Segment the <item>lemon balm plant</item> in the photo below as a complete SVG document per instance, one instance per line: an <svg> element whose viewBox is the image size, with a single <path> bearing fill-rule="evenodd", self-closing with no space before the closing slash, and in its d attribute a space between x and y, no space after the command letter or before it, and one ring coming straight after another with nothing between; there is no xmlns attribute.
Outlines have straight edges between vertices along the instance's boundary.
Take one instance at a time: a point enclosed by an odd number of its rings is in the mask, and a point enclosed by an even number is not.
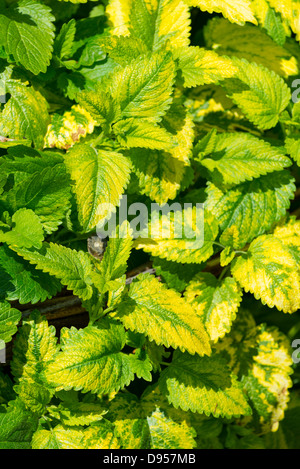
<svg viewBox="0 0 300 469"><path fill-rule="evenodd" d="M300 413L299 370L292 344L300 333L300 241L299 202L300 110L292 85L300 74L300 4L294 0L112 0L103 2L0 0L0 315L0 341L3 359L0 370L0 448L146 449L243 448L299 448ZM191 248L188 239L170 234L157 237L134 237L128 219L119 224L110 239L93 243L96 254L90 247L105 214L98 208L106 204L112 209L105 216L116 216L122 195L149 208L154 204L203 204L203 243ZM62 318L57 325L51 314L51 297L57 303L66 293L86 311L84 325ZM163 231L168 216L161 211L151 232ZM146 263L152 270L130 275ZM193 227L193 208L184 214Z"/></svg>

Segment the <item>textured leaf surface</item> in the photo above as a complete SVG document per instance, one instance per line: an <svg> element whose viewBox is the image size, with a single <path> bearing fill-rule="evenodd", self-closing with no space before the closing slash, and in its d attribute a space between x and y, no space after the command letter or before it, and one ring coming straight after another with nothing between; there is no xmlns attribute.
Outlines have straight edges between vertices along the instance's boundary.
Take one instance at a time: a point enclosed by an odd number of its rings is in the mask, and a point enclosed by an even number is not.
<svg viewBox="0 0 300 469"><path fill-rule="evenodd" d="M175 49L173 53L174 58L178 63L178 67L182 75L185 88L186 87L193 87L213 83L217 84L222 79L233 77L237 70L232 61L225 57L221 57L213 51L206 50L197 46L189 46Z"/></svg>
<svg viewBox="0 0 300 469"><path fill-rule="evenodd" d="M106 218L119 203L120 198L128 181L130 168L128 160L124 156L119 153L108 151L94 149L87 145L77 145L65 155L65 162L68 170L74 183L73 189L75 193L79 215L79 219L85 231L88 231L96 227L97 223Z"/></svg>
<svg viewBox="0 0 300 469"><path fill-rule="evenodd" d="M84 449L84 435L83 431L75 428L71 428L65 427L61 425L56 425L53 429L49 430L44 429L40 429L35 432L32 439L32 449Z"/></svg>
<svg viewBox="0 0 300 469"><path fill-rule="evenodd" d="M234 279L230 277L223 279L220 283L211 273L198 273L188 285L185 292L185 297L189 303L193 305L199 317L202 320L206 330L207 330L211 340L215 342L229 332L231 325L235 318L241 301L242 296L240 288Z"/></svg>
<svg viewBox="0 0 300 469"><path fill-rule="evenodd" d="M85 300L89 299L92 296L93 292L90 275L92 271L92 264L89 255L82 251L76 251L54 243L44 244L41 250L35 251L23 248L15 248L17 253L32 264L35 264L37 269L39 269L52 275L59 279L63 285L66 285L68 289L73 290L74 294Z"/></svg>
<svg viewBox="0 0 300 469"><path fill-rule="evenodd" d="M107 290L109 290L109 282L113 282L123 276L126 272L127 266L127 262L131 252L133 243L132 234L127 221L125 221L122 225L118 227L116 231L112 233L109 240L100 265L97 274L93 276L95 284L101 293L103 293Z"/></svg>
<svg viewBox="0 0 300 469"><path fill-rule="evenodd" d="M227 133L218 135L215 140L214 147L210 155L208 155L201 159L201 164L207 168L210 172L213 180L227 184L238 184L247 180L251 180L267 173L281 170L291 165L291 161L282 151L251 135L237 132L238 133Z"/></svg>
<svg viewBox="0 0 300 469"><path fill-rule="evenodd" d="M158 204L162 205L170 199L173 200L176 196L184 177L185 171L188 166L185 162L173 157L173 155L169 152L164 152L156 150L144 150L142 151L134 149L130 153L130 159L132 163L133 170L138 178L139 186L141 193L147 195Z"/></svg>
<svg viewBox="0 0 300 469"><path fill-rule="evenodd" d="M143 40L149 49L155 50L162 46L166 41L170 41L172 47L188 46L189 42L190 20L188 8L184 1L180 0L111 0L108 5L107 12L110 21L113 27L112 34L118 35L130 35Z"/></svg>
<svg viewBox="0 0 300 469"><path fill-rule="evenodd" d="M230 357L230 366L239 377L255 411L259 417L259 426L263 432L276 432L279 423L284 416L290 396L289 389L291 385L292 359L289 340L277 327L261 324L257 326L251 313L247 310L240 309L238 316L229 334L219 341L216 347L218 352L223 353L226 358Z"/></svg>
<svg viewBox="0 0 300 469"><path fill-rule="evenodd" d="M232 266L232 273L234 277L246 291L250 291L258 299L271 308L275 306L281 311L292 313L296 311L300 308L300 281L299 268L296 260L285 244L278 238L272 235L265 235L257 238L252 242L246 255L241 256L235 260Z"/></svg>
<svg viewBox="0 0 300 469"><path fill-rule="evenodd" d="M94 422L101 420L107 411L103 407L100 403L78 402L66 402L60 404L56 407L57 406L49 406L48 410L51 416L61 421L63 425L72 426L79 426L88 425Z"/></svg>
<svg viewBox="0 0 300 469"><path fill-rule="evenodd" d="M2 167L7 174L12 174L14 178L14 185L7 194L6 198L7 202L12 210L16 211L20 208L25 208L33 210L40 220L46 233L51 233L57 230L70 206L70 190L69 177L67 173L61 156L53 153L44 152L31 154L30 149L24 150L24 147L14 147L8 157L5 157L5 161Z"/></svg>
<svg viewBox="0 0 300 469"><path fill-rule="evenodd" d="M252 0L252 9L256 18L257 18L259 25L265 29L270 37L278 44L282 46L285 42L288 32L287 27L282 20L281 16L271 7L267 0Z"/></svg>
<svg viewBox="0 0 300 469"><path fill-rule="evenodd" d="M292 381L290 377L293 371L292 368L293 363L291 357L289 340L276 328L267 327L263 325L258 327L257 336L257 353L250 368L248 375L243 378L243 386L253 403L255 408L259 414L262 427L265 432L277 430L279 423L283 418L289 399L289 390L292 386ZM257 390L261 391L258 394Z"/></svg>
<svg viewBox="0 0 300 469"><path fill-rule="evenodd" d="M11 308L10 304L7 302L0 302L0 340L5 342L5 343L10 341L12 336L14 335L17 330L17 326L21 318L21 312L15 308Z"/></svg>
<svg viewBox="0 0 300 469"><path fill-rule="evenodd" d="M163 412L156 410L147 419L151 436L151 449L193 449L196 445L195 439L196 433L194 429L190 427L185 423L178 423L165 416Z"/></svg>
<svg viewBox="0 0 300 469"><path fill-rule="evenodd" d="M300 139L296 138L292 138L288 137L289 138L286 138L285 144L287 151L296 162L298 165L299 167L300 165Z"/></svg>
<svg viewBox="0 0 300 469"><path fill-rule="evenodd" d="M276 43L260 28L254 28L250 25L241 26L230 23L224 19L220 18L215 18L209 22L204 30L205 38L207 47L211 48L219 54L227 56L232 56L260 64L267 68L284 77L292 76L298 74L298 67L297 60L293 53L287 49Z"/></svg>
<svg viewBox="0 0 300 469"><path fill-rule="evenodd" d="M1 408L0 417L0 449L30 449L32 436L36 429L38 424L38 417L33 413L26 410L22 402L18 399L10 403L8 408L3 412Z"/></svg>
<svg viewBox="0 0 300 469"><path fill-rule="evenodd" d="M257 24L256 20L253 14L250 1L246 0L211 0L207 1L201 0L185 0L188 5L195 7L199 7L202 11L206 11L210 13L222 13L225 18L234 23L243 24L247 21L252 23Z"/></svg>
<svg viewBox="0 0 300 469"><path fill-rule="evenodd" d="M206 202L207 209L211 211L217 219L223 232L224 243L228 234L232 229L236 229L236 238L232 247L239 248L244 247L246 243L251 241L256 237L269 231L277 221L278 222L284 216L289 206L295 190L294 181L288 172L279 172L258 178L251 182L246 182L230 189L226 191L209 182L206 191L208 195Z"/></svg>
<svg viewBox="0 0 300 469"><path fill-rule="evenodd" d="M283 79L271 71L253 62L248 62L244 59L233 58L233 63L238 69L236 76L237 80L231 81L227 80L225 85L228 96L236 103L249 120L260 129L264 130L272 128L277 124L281 112L286 108L290 101L291 96L290 91Z"/></svg>
<svg viewBox="0 0 300 469"><path fill-rule="evenodd" d="M32 247L38 249L42 247L42 243L44 238L43 228L38 217L32 210L24 209L20 209L12 215L12 219L13 225L12 230L5 233L0 233L0 242L4 242L12 246L30 248Z"/></svg>
<svg viewBox="0 0 300 469"><path fill-rule="evenodd" d="M154 278L146 275L141 277L132 283L128 294L117 307L116 317L122 321L125 327L131 330L146 334L158 344L163 344L167 347L179 348L190 352L191 354L198 353L199 355L210 354L210 347L208 337L193 308L184 302L178 293L168 289Z"/></svg>
<svg viewBox="0 0 300 469"><path fill-rule="evenodd" d="M132 61L131 64L120 70L117 70L111 77L110 92L114 99L118 101L121 112L120 117L125 118L135 117L148 119L159 121L169 107L172 101L171 96L173 89L175 74L175 67L170 53L165 55L157 54L152 55L150 59L143 57Z"/></svg>
<svg viewBox="0 0 300 469"><path fill-rule="evenodd" d="M175 214L173 219L170 215L163 214L158 218L152 219L150 230L151 238L139 238L134 242L134 246L138 249L142 249L146 252L158 257L173 261L185 263L201 263L208 259L213 253L213 244L218 234L218 224L216 220L209 211L205 211L203 216L203 211L196 213L196 208L180 211L180 218ZM181 230L181 236L178 236L180 230L183 226L184 221L184 232ZM198 220L196 227L196 219ZM189 234L190 238L186 235Z"/></svg>
<svg viewBox="0 0 300 469"><path fill-rule="evenodd" d="M235 378L230 376L230 373L222 359L216 355L209 357L205 357L191 356L187 354L177 353L172 362L162 373L160 377L159 383L161 391L167 397L169 402L177 408L179 407L185 411L191 410L193 412L203 413L217 417L221 416L229 418L233 416L247 415L251 415L251 410L244 395L240 384Z"/></svg>
<svg viewBox="0 0 300 469"><path fill-rule="evenodd" d="M57 389L69 389L82 390L84 393L90 391L94 393L105 394L118 390L129 384L134 377L130 367L129 356L121 352L125 344L125 332L122 326L110 323L107 328L98 328L93 326L89 326L81 330L70 329L70 333L64 340L62 350L54 362L48 367L47 377L56 385Z"/></svg>
<svg viewBox="0 0 300 469"><path fill-rule="evenodd" d="M172 139L175 143L174 147L166 151L141 151L132 149L129 153L130 158L133 166L133 170L138 178L140 192L149 196L152 200L161 205L165 204L169 199L173 200L176 196L182 185L186 174L190 169L190 159L194 135L194 125L190 115L175 101L174 101L169 110L163 119L162 124L168 133L172 135Z"/></svg>
<svg viewBox="0 0 300 469"><path fill-rule="evenodd" d="M32 0L23 0L10 8L2 11L0 16L1 36L1 41L4 45L8 53L13 55L16 62L21 64L27 69L36 75L41 72L45 72L50 62L53 47L54 31L55 28L53 22L55 19L49 7Z"/></svg>
<svg viewBox="0 0 300 469"><path fill-rule="evenodd" d="M41 316L38 311L34 311L28 320L24 320L22 327L19 333L21 338L17 337L14 352L14 358L13 369L19 370L19 374L22 373L15 388L20 398L24 403L26 407L37 413L42 413L49 402L52 394L49 384L45 377L45 370L49 362L55 359L58 352L57 339L55 336L55 330L54 326L49 326L45 317ZM26 342L26 350L22 348Z"/></svg>
<svg viewBox="0 0 300 469"><path fill-rule="evenodd" d="M51 122L48 127L45 137L44 148L51 148L68 149L74 145L78 141L87 135L93 133L96 123L89 113L80 106L74 105L71 110L67 111L62 115L58 114L51 114Z"/></svg>
<svg viewBox="0 0 300 469"><path fill-rule="evenodd" d="M6 246L0 246L0 298L12 301L18 300L21 304L32 303L36 303L50 298L60 291L61 285L57 279L43 272L35 270L35 267L12 251Z"/></svg>
<svg viewBox="0 0 300 469"><path fill-rule="evenodd" d="M6 135L13 139L21 140L24 138L34 143L37 148L42 148L44 139L49 121L48 106L44 97L32 87L26 85L26 84L16 80L6 80L6 92L10 94L10 98L5 105L0 117L0 126L2 134Z"/></svg>
<svg viewBox="0 0 300 469"><path fill-rule="evenodd" d="M175 140L173 140L173 136L167 132L164 128L145 120L134 119L132 118L119 121L119 122L114 125L114 130L122 146L126 148L147 148L161 150L168 150L175 146L176 144Z"/></svg>

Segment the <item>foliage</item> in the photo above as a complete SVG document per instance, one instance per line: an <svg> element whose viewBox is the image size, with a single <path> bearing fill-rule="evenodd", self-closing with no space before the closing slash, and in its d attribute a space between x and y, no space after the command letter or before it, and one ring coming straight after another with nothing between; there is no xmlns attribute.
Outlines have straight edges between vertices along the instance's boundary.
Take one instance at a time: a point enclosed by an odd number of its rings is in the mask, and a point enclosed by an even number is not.
<svg viewBox="0 0 300 469"><path fill-rule="evenodd" d="M300 74L300 3L295 0L100 0L0 0L0 355L6 345L7 362L0 365L0 448L25 449L96 449L299 448L300 404L299 392L300 372L292 345L300 330L300 224L299 218L300 104L295 101L294 79ZM72 299L85 310L84 324L77 324L75 314L69 322L57 322L51 312L51 298L59 301L60 295ZM130 204L142 203L148 209L155 207L156 217L146 218L137 237L121 208L125 194ZM102 244L97 255L89 246L107 217L118 222L115 231ZM197 204L201 204L202 226L195 223ZM177 203L170 216L160 206ZM181 238L175 230L185 226Z"/></svg>

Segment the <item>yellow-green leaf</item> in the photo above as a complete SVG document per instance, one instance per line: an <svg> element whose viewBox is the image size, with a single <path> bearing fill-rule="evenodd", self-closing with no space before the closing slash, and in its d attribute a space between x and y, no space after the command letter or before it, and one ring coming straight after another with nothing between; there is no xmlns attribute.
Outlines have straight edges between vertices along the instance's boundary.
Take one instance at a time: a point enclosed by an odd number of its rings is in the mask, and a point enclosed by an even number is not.
<svg viewBox="0 0 300 469"><path fill-rule="evenodd" d="M206 357L192 356L186 353L183 354L178 352L174 356L172 363L162 372L159 381L159 385L162 392L167 398L170 404L185 411L191 410L192 412L205 413L206 416L212 415L215 417L237 417L243 415L251 415L251 410L244 394L241 385L234 376L231 375L225 361L215 353L210 357Z"/></svg>
<svg viewBox="0 0 300 469"><path fill-rule="evenodd" d="M231 270L234 278L238 281L245 291L253 293L256 299L261 299L262 303L267 305L271 308L275 306L277 309L286 313L292 313L296 311L300 308L300 282L299 265L293 254L282 240L272 235L264 235L255 239L250 245L248 252L233 261Z"/></svg>
<svg viewBox="0 0 300 469"><path fill-rule="evenodd" d="M47 148L69 149L71 147L83 137L89 134L93 133L96 122L87 111L80 106L74 105L70 110L65 112L63 115L57 114L51 114L51 123L49 124L45 138L44 147Z"/></svg>
<svg viewBox="0 0 300 469"><path fill-rule="evenodd" d="M299 66L296 58L290 51L276 43L260 28L255 28L250 25L241 26L230 23L224 19L220 18L215 18L206 25L204 32L206 45L222 56L223 55L236 57L260 64L280 75L286 78L290 76L298 75L299 71Z"/></svg>
<svg viewBox="0 0 300 469"><path fill-rule="evenodd" d="M234 279L230 277L225 278L219 282L211 273L198 273L188 285L185 292L185 297L189 303L193 305L199 317L203 323L212 341L216 342L227 333L230 331L231 325L235 318L241 301L242 295L240 287Z"/></svg>
<svg viewBox="0 0 300 469"><path fill-rule="evenodd" d="M81 390L85 392L91 391L92 393L105 394L118 390L129 384L134 377L130 364L129 356L121 352L125 344L125 332L123 326L111 322L100 327L90 326L79 330L74 329L64 331L64 342L62 346L62 350L56 358L54 362L49 365L47 372L47 378L56 386L57 390L65 389L68 390L72 388L76 390Z"/></svg>
<svg viewBox="0 0 300 469"><path fill-rule="evenodd" d="M251 8L251 4L249 0L185 0L189 6L198 7L203 11L207 11L209 13L221 13L226 18L230 21L234 23L243 24L246 22L250 22L256 24L258 24L254 16Z"/></svg>
<svg viewBox="0 0 300 469"><path fill-rule="evenodd" d="M106 218L119 203L121 195L128 182L130 170L130 163L122 154L110 151L102 150L97 150L88 145L83 144L74 146L65 156L65 162L68 170L74 183L73 188L76 198L79 215L79 220L85 231L89 231L96 227L98 223Z"/></svg>
<svg viewBox="0 0 300 469"><path fill-rule="evenodd" d="M134 247L150 253L154 256L167 259L167 260L185 263L201 263L207 260L213 253L213 244L218 234L218 224L215 218L209 211L195 208L187 208L184 210L179 210L174 207L174 213L169 214L163 213L163 208L167 209L166 204L161 210L161 216L157 217L153 217L149 226L149 237L139 238L134 242Z"/></svg>
<svg viewBox="0 0 300 469"><path fill-rule="evenodd" d="M156 278L149 275L144 275L132 282L128 294L117 307L116 312L116 317L121 320L126 328L148 335L149 339L167 347L179 348L187 351L192 354L205 355L209 355L211 351L208 336L194 309L186 302L181 297L178 293L168 288L159 282Z"/></svg>

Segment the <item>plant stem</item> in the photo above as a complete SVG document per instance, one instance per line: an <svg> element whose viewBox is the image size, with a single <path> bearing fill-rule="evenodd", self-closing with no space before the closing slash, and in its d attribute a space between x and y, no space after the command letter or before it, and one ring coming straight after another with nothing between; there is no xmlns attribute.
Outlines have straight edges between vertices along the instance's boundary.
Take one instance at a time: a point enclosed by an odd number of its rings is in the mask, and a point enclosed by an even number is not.
<svg viewBox="0 0 300 469"><path fill-rule="evenodd" d="M218 279L219 283L222 280L228 271L230 267L230 264L228 264L222 271Z"/></svg>
<svg viewBox="0 0 300 469"><path fill-rule="evenodd" d="M98 145L101 144L104 139L104 132L101 132L98 137L97 137L91 142L91 146L95 147L94 148Z"/></svg>

